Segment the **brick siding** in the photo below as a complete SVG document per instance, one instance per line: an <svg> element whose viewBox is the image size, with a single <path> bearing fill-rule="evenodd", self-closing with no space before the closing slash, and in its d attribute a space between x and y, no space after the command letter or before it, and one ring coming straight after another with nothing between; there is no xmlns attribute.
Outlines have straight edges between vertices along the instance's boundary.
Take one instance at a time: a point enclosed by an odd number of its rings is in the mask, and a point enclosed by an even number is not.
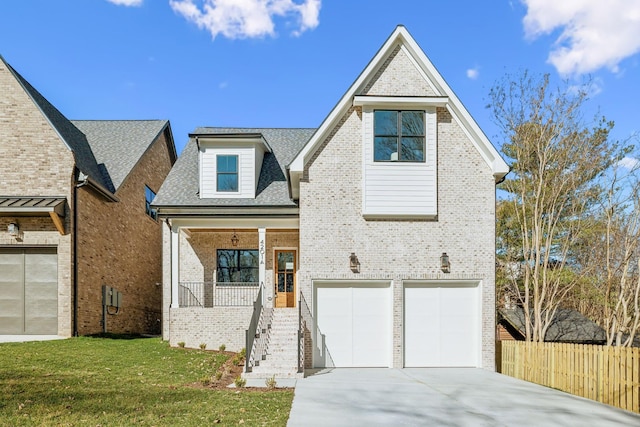
<svg viewBox="0 0 640 427"><path fill-rule="evenodd" d="M0 135L0 194L20 196L49 196L66 197L68 204L72 203L72 188L74 164L74 156L32 100L4 64L0 61ZM66 234L61 236L49 217L0 217L0 245L5 245L29 247L46 245L56 247L58 259L58 335L70 336L72 332L72 255L71 236L72 213L67 207L63 218ZM21 242L8 235L7 225L11 222L18 222L22 236Z"/></svg>
<svg viewBox="0 0 640 427"><path fill-rule="evenodd" d="M495 185L492 172L458 124L444 108L437 108L438 168L438 217L434 220L365 220L362 216L362 117L360 108L350 108L307 165L300 186L300 289L311 307L313 295L312 283L313 279L368 280L388 280L392 282L394 300L393 311L393 367L403 367L403 280L474 280L480 283L482 291L482 368L495 370L494 354L495 326L494 262L495 250ZM403 51L396 50L368 87L369 94L399 96L427 95L425 83L413 82L420 75L406 71L407 64L411 65ZM446 251L451 259L451 273L445 274L439 271L439 256ZM355 252L361 264L359 275L350 272L348 256Z"/></svg>
<svg viewBox="0 0 640 427"><path fill-rule="evenodd" d="M78 328L80 334L102 333L102 284L115 288L123 294L123 306L117 315L109 315L107 319L107 331L117 333L160 333L162 312L161 302L162 264L162 246L161 223L147 215L145 209L145 185L157 193L171 166L165 135L161 134L142 157L116 193L120 202L109 202L92 190L83 186L78 192L78 266L79 294Z"/></svg>

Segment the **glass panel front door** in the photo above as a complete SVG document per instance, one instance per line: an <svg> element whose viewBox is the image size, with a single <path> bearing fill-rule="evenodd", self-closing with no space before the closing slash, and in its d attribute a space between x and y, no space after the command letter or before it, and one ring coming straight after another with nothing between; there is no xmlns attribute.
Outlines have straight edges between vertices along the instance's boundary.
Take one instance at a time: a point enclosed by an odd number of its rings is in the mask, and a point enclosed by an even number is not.
<svg viewBox="0 0 640 427"><path fill-rule="evenodd" d="M277 308L284 307L295 307L295 283L296 261L296 250L278 250L275 254L275 284L276 306Z"/></svg>

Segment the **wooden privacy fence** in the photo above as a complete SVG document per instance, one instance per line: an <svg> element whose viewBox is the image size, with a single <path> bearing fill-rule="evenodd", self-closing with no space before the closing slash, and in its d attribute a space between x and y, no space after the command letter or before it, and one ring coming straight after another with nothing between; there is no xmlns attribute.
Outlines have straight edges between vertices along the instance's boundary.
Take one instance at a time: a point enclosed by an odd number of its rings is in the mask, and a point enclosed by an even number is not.
<svg viewBox="0 0 640 427"><path fill-rule="evenodd" d="M555 343L543 343L519 341L501 341L501 348L498 352L501 356L501 372L506 375L554 388L579 396L591 399L634 412L640 413L640 348L626 348L606 346Z"/></svg>

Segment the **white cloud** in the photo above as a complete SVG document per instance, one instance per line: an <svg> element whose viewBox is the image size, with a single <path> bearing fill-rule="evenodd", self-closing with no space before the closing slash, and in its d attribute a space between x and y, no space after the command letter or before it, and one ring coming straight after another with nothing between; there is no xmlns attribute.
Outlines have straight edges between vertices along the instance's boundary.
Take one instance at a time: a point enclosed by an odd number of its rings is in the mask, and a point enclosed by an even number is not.
<svg viewBox="0 0 640 427"><path fill-rule="evenodd" d="M472 80L476 80L479 76L479 69L480 68L477 67L473 68L467 69L466 74L468 78Z"/></svg>
<svg viewBox="0 0 640 427"><path fill-rule="evenodd" d="M636 168L640 165L640 160L636 159L637 158L629 157L627 156L618 162L618 166L625 168L629 170L632 170Z"/></svg>
<svg viewBox="0 0 640 427"><path fill-rule="evenodd" d="M293 35L297 36L307 30L316 28L319 23L318 18L322 0L301 0L297 3L293 0L170 0L170 5L175 12L181 15L201 28L210 32L213 38L220 34L230 39L272 36L276 34L273 18L277 16L282 17L295 17L296 23L296 29L292 31Z"/></svg>
<svg viewBox="0 0 640 427"><path fill-rule="evenodd" d="M535 39L559 29L560 33L549 55L548 60L562 76L578 75L592 72L604 67L615 73L619 72L619 64L622 60L640 52L640 0L573 0L569 1L555 0L522 0L528 9L523 21L526 38Z"/></svg>
<svg viewBox="0 0 640 427"><path fill-rule="evenodd" d="M107 1L116 5L129 6L141 6L143 2L143 0L107 0Z"/></svg>

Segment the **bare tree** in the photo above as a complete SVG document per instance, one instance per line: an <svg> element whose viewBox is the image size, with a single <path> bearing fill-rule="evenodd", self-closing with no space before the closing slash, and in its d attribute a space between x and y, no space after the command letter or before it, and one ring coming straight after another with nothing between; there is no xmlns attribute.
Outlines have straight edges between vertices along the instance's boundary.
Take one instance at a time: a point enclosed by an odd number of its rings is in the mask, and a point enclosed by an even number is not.
<svg viewBox="0 0 640 427"><path fill-rule="evenodd" d="M588 266L576 266L571 250L589 227L588 214L594 205L600 191L597 178L620 158L619 148L607 140L613 123L602 119L586 125L582 114L588 91L588 84L577 88L565 83L557 89L550 88L549 76L533 77L526 72L514 79L508 76L491 90L490 95L492 113L504 139L502 151L511 161L512 172L500 187L507 192L504 203L511 203L512 223L518 227L518 249L502 261L511 269L517 264L521 273L504 275L524 308L526 340L542 341L559 305L588 271Z"/></svg>
<svg viewBox="0 0 640 427"><path fill-rule="evenodd" d="M628 162L614 165L610 174L606 176L607 185L603 194L599 212L603 230L601 238L591 241L593 249L589 252L592 256L589 262L598 268L596 285L601 294L602 308L600 321L607 333L607 345L631 346L640 326L640 185L639 166L637 162L628 158Z"/></svg>

